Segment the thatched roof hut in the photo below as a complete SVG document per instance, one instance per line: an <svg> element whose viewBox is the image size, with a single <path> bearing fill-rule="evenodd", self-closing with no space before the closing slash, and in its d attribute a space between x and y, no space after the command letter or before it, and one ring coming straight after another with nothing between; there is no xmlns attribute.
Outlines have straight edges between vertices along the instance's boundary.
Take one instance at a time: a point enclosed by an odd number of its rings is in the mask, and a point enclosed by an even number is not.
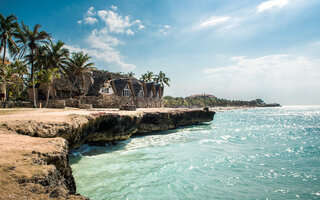
<svg viewBox="0 0 320 200"><path fill-rule="evenodd" d="M160 98L163 92L163 88L158 84L152 82L146 83L135 78L128 78L127 76L117 73L112 73L107 71L97 70L92 70L92 74L85 76L84 84L82 86L82 82L78 80L74 86L72 85L75 81L74 77L69 78L62 77L59 79L54 80L54 87L57 92L57 97L62 98L70 95L70 91L72 91L72 94L77 96L78 95L97 96L101 93L104 94L115 94L121 96L124 94L123 91L126 86L128 86L130 90L130 96L137 97L139 94L145 97L150 97L150 93L152 92L152 97L155 97L158 93ZM103 92L102 87L107 88L112 88L113 93ZM128 89L126 93L128 96ZM110 89L104 91L110 91Z"/></svg>
<svg viewBox="0 0 320 200"><path fill-rule="evenodd" d="M156 95L155 94L155 89L154 84L155 86L154 82L150 82L145 84L146 86L147 93L146 94L147 97L151 97L150 96L152 92L152 96Z"/></svg>

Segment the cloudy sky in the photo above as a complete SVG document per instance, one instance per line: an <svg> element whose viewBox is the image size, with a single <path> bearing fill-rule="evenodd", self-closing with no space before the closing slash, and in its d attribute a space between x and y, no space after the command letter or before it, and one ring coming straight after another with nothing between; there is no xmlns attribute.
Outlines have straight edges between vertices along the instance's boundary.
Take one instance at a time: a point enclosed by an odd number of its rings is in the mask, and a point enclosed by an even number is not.
<svg viewBox="0 0 320 200"><path fill-rule="evenodd" d="M199 93L209 93L221 98L248 100L261 98L268 102L278 102L282 104L320 104L320 0L314 0L164 0L67 0L42 1L30 0L0 0L1 4L0 13L6 16L13 13L22 21L28 25L33 26L38 23L42 25L42 29L50 33L55 41L61 40L65 42L68 48L73 51L83 51L92 56L97 68L112 71L132 71L139 77L148 70L157 73L161 70L172 79L170 88L166 88L166 94L174 96L186 96Z"/></svg>

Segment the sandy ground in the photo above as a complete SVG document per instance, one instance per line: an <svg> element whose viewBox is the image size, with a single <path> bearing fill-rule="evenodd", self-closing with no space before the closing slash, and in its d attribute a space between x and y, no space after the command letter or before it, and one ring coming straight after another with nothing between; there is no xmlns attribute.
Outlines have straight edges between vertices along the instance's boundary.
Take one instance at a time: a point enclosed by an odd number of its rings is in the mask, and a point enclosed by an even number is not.
<svg viewBox="0 0 320 200"><path fill-rule="evenodd" d="M47 191L50 186L46 187L38 183L39 181L48 179L49 180L55 180L52 178L48 178L51 174L55 173L55 166L43 164L39 156L41 153L42 157L49 155L54 156L60 154L66 154L66 143L64 139L60 138L39 138L21 135L19 135L13 132L0 130L0 200L19 199L32 199L36 200L49 199L49 194ZM69 199L84 199L83 197L71 195ZM51 187L60 189L60 186L54 186ZM60 190L65 190L62 186ZM63 199L61 198L51 198L54 199Z"/></svg>
<svg viewBox="0 0 320 200"><path fill-rule="evenodd" d="M67 108L63 109L49 109L43 108L39 109L29 108L17 108L15 109L0 109L0 122L10 121L15 120L31 120L42 121L63 122L67 122L71 119L70 115L87 115L101 113L112 113L122 115L138 115L145 112L169 112L177 110L187 110L182 108L146 108L138 109L135 111L121 111L118 109L92 109L86 110L88 109ZM209 109L217 112L222 111L232 110L239 109L248 109L248 107L214 107Z"/></svg>

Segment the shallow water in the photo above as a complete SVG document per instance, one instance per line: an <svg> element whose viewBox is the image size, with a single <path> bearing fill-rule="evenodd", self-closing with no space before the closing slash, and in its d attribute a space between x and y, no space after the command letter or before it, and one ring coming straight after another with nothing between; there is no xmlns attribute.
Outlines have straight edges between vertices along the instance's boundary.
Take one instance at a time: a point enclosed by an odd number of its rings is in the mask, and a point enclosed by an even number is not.
<svg viewBox="0 0 320 200"><path fill-rule="evenodd" d="M77 151L73 152L77 157L71 158L71 164L77 187L77 192L96 200L109 199L263 199L320 199L320 107L304 106L292 107L267 108L221 112L216 114L215 120L208 124L183 128L172 131L160 132L156 135L136 137L113 146L105 147L83 146Z"/></svg>

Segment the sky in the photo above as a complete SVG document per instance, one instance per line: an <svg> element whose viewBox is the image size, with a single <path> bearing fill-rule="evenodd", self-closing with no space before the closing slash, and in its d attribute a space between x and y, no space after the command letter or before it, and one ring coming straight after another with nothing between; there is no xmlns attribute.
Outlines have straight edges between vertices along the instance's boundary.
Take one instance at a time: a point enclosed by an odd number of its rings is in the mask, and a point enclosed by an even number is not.
<svg viewBox="0 0 320 200"><path fill-rule="evenodd" d="M236 100L251 100L260 98L269 103L277 102L283 105L320 105L320 0L171 0L45 0L22 0L0 0L0 13L4 15L15 14L19 20L32 27L36 24L42 24L42 29L51 34L54 41L62 40L71 51L83 51L89 55L97 68L114 72L134 72L137 78L148 70L157 73L161 70L171 79L170 86L165 88L165 95L178 96L186 96L205 93L221 98Z"/></svg>

